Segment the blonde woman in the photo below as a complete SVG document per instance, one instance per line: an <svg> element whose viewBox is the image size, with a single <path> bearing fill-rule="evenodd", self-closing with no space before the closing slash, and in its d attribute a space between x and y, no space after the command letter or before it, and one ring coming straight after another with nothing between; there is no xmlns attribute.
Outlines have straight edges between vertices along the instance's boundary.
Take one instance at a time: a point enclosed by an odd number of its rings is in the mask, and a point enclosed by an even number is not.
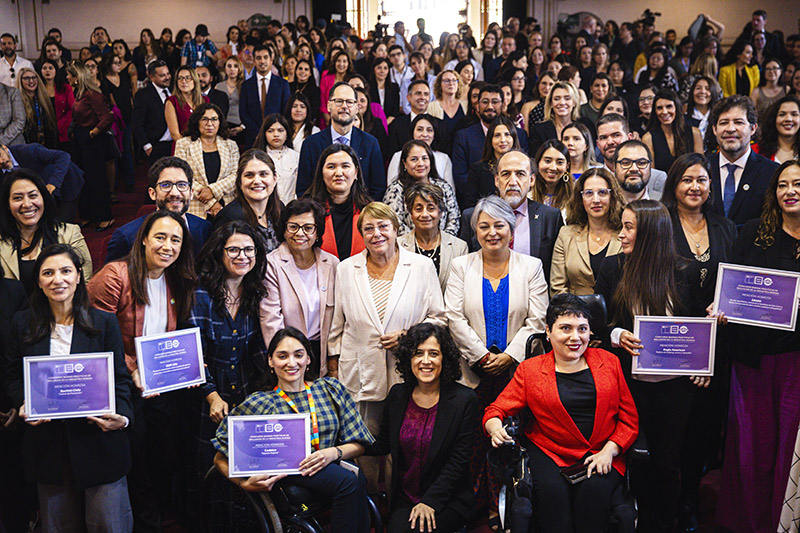
<svg viewBox="0 0 800 533"><path fill-rule="evenodd" d="M224 70L226 77L225 81L221 81L216 85L216 89L224 92L228 95L229 107L226 119L231 137L237 137L244 130L239 113L239 103L241 86L245 79L243 66L238 57L233 56L226 59L224 65Z"/></svg>
<svg viewBox="0 0 800 533"><path fill-rule="evenodd" d="M23 135L26 143L38 143L52 149L58 148L58 132L54 109L44 83L37 73L33 69L25 67L19 70L17 78L17 85L25 110L26 120Z"/></svg>
<svg viewBox="0 0 800 533"><path fill-rule="evenodd" d="M548 139L560 139L564 128L571 123L581 121L593 130L593 125L587 124L580 116L580 99L577 87L570 82L564 81L559 81L552 86L545 100L544 113L544 122L529 124L530 133L529 138L529 153L536 154L540 146Z"/></svg>
<svg viewBox="0 0 800 533"><path fill-rule="evenodd" d="M441 72L436 78L433 91L435 99L428 105L427 112L430 115L443 121L447 131L452 131L452 126L467 114L467 102L462 99L464 91L460 81L459 75L454 71L448 69Z"/></svg>
<svg viewBox="0 0 800 533"><path fill-rule="evenodd" d="M188 124L189 119L194 110L202 104L209 102L208 97L202 94L198 77L194 69L187 65L181 65L175 73L175 87L171 96L167 98L165 106L165 117L168 128L173 141L179 140Z"/></svg>

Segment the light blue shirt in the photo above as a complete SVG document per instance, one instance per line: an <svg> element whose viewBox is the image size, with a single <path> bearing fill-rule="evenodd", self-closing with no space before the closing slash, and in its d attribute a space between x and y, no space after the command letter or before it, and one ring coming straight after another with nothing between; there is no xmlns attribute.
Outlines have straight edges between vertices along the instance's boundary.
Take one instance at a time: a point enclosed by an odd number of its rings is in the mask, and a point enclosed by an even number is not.
<svg viewBox="0 0 800 533"><path fill-rule="evenodd" d="M347 133L343 135L339 135L333 127L331 127L331 131L332 139L333 143L345 144L349 146L352 146L351 138L352 136L353 127L351 127ZM340 141L341 136L345 138L347 142L345 143Z"/></svg>

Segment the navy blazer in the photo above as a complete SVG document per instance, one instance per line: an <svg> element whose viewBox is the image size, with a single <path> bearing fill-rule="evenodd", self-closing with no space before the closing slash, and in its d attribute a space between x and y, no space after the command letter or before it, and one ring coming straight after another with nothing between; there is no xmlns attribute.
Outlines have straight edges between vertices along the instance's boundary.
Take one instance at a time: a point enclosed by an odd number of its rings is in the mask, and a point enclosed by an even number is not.
<svg viewBox="0 0 800 533"><path fill-rule="evenodd" d="M98 425L79 419L55 420L36 426L27 426L24 433L23 452L27 477L39 483L62 484L64 468L67 463L71 466L77 488L82 489L117 481L128 473L131 467L130 449L126 430L103 432ZM115 315L91 307L89 312L96 334L92 335L75 325L69 353L79 354L113 351L116 413L126 417L133 423L133 410L131 400L133 382L126 366L121 332ZM31 309L18 312L12 322L10 340L5 359L5 386L15 406L20 407L24 401L23 380L23 356L50 355L50 336L46 337L31 345L23 340L31 318Z"/></svg>
<svg viewBox="0 0 800 533"><path fill-rule="evenodd" d="M382 199L386 188L386 177L383 159L377 139L371 135L357 128L352 128L350 145L358 155L366 189L372 199ZM332 127L329 127L309 137L304 141L301 149L296 188L297 196L301 197L312 184L316 167L325 148L333 144Z"/></svg>
<svg viewBox="0 0 800 533"><path fill-rule="evenodd" d="M481 159L484 146L485 136L481 122L479 121L474 124L455 133L452 155L453 171L453 176L459 203L464 201L464 192L470 165ZM517 134L521 150L528 153L528 137L524 130L517 128Z"/></svg>
<svg viewBox="0 0 800 533"><path fill-rule="evenodd" d="M149 215L145 215L126 224L115 230L109 243L104 263L106 263L123 258L130 252L133 246L134 240L139 229ZM211 233L212 225L209 221L186 212L185 215L194 250L195 257L197 257L203 245Z"/></svg>
<svg viewBox="0 0 800 533"><path fill-rule="evenodd" d="M764 157L751 150L739 183L727 218L733 220L737 228L741 228L748 220L760 217L766 192L772 175L779 166L779 164ZM711 189L712 203L711 212L725 217L721 192L724 188L719 169L720 156L718 152L707 156L709 160L711 173Z"/></svg>
<svg viewBox="0 0 800 533"><path fill-rule="evenodd" d="M290 96L289 85L287 81L273 73L267 88L267 101L262 115L259 96L258 77L256 72L251 78L242 83L240 92L239 113L242 123L246 128L244 132L246 147L251 147L254 143L264 117L272 113L282 114Z"/></svg>
<svg viewBox="0 0 800 533"><path fill-rule="evenodd" d="M48 149L37 143L7 146L10 152L20 167L32 170L38 174L46 184L53 184L56 188L52 196L69 203L78 199L84 183L84 172L73 162L67 152Z"/></svg>
<svg viewBox="0 0 800 533"><path fill-rule="evenodd" d="M545 278L549 284L553 250L560 230L563 225L563 218L559 209L528 199L528 206L530 242L530 255L539 258L542 262ZM470 222L474 208L470 207L464 210L462 216L460 233L459 237L468 244L470 252L478 251L480 247Z"/></svg>
<svg viewBox="0 0 800 533"><path fill-rule="evenodd" d="M433 430L426 457L421 473L419 486L421 502L433 508L437 514L447 508L466 517L472 514L474 502L474 493L469 464L474 436L480 429L480 415L477 397L472 389L457 383L442 384ZM380 432L375 443L367 448L366 455L386 455L391 453L393 473L392 478L392 494L399 495L401 478L400 469L403 465L403 457L400 447L400 431L414 386L403 383L393 385L387 397ZM393 509L400 498L393 498Z"/></svg>

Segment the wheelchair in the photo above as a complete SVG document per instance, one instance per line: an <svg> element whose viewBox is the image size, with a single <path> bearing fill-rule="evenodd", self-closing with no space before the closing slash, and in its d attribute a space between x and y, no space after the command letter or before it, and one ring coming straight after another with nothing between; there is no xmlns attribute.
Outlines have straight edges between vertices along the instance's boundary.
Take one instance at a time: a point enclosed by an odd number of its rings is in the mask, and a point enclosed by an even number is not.
<svg viewBox="0 0 800 533"><path fill-rule="evenodd" d="M520 414L502 420L507 432L515 441L513 445L490 450L487 454L488 463L502 484L499 509L503 518L504 530L513 533L536 533L536 512L533 491L532 475L528 462L527 447L533 446L525 436L523 429L533 416L528 409L524 409ZM630 470L638 466L650 456L644 436L640 433L636 441L627 452L627 470L624 482L619 485L612 496L611 531L618 533L631 533L635 532L637 513L636 502L630 487ZM600 295L579 296L586 302L592 315L590 326L592 332L591 340L601 340L605 334L607 313L605 299ZM547 353L551 350L545 333L535 333L528 338L526 344L526 359Z"/></svg>
<svg viewBox="0 0 800 533"><path fill-rule="evenodd" d="M333 503L328 499L322 498L308 489L288 484L277 483L271 491L257 492L245 491L225 477L216 467L212 466L204 477L201 492L203 533L219 533L223 530L221 526L215 525L213 513L215 489L229 495L226 512L231 513L239 513L232 517L232 521L241 521L234 530L264 533L325 533L323 518L330 512ZM367 495L371 526L376 531L383 531L383 525L379 511L373 500ZM223 531L231 530L226 527Z"/></svg>

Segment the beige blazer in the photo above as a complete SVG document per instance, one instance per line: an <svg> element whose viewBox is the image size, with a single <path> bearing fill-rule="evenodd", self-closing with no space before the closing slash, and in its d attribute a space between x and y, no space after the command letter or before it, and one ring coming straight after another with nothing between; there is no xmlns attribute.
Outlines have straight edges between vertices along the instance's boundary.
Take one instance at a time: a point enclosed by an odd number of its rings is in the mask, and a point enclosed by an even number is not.
<svg viewBox="0 0 800 533"><path fill-rule="evenodd" d="M176 142L174 155L186 161L192 169L194 174L192 187L193 197L188 208L188 212L202 218L206 219L206 212L217 201L221 200L226 204L232 201L235 197L235 184L239 155L238 146L234 140L217 137L217 147L220 158L220 172L217 180L209 185L205 170L203 157L202 142L200 138L194 141L189 137L183 137ZM215 199L205 204L197 199L200 191L207 186L212 190Z"/></svg>
<svg viewBox="0 0 800 533"><path fill-rule="evenodd" d="M578 295L594 294L595 275L591 268L588 241L588 229L575 224L561 227L554 246L551 267L550 291L551 295L567 292ZM621 252L621 245L618 236L614 236L609 243L606 256L614 255Z"/></svg>
<svg viewBox="0 0 800 533"><path fill-rule="evenodd" d="M486 337L482 290L483 282L483 267L482 252L478 251L453 259L445 297L447 317L451 334L462 355L461 363L464 383L475 389L481 379L468 368L476 363L487 354ZM525 359L525 343L531 334L545 332L545 316L548 304L547 284L540 259L511 251L509 266L509 297L506 353L520 363Z"/></svg>
<svg viewBox="0 0 800 533"><path fill-rule="evenodd" d="M78 225L66 223L59 228L57 235L58 243L62 243L71 245L82 259L84 264L82 269L85 281L89 281L92 276L92 263L90 254L84 238ZM10 279L19 280L19 271L18 252L10 242L4 239L0 241L0 264L3 269L5 278Z"/></svg>
<svg viewBox="0 0 800 533"><path fill-rule="evenodd" d="M305 290L296 268L293 258L286 243L282 243L278 248L268 254L265 283L268 293L262 307L261 324L262 334L267 346L276 332L286 327L293 327L308 335L306 321L309 311ZM327 343L334 311L334 293L336 269L339 263L338 258L318 248L315 250L318 286L320 297L319 309L320 323L320 378L327 373Z"/></svg>
<svg viewBox="0 0 800 533"><path fill-rule="evenodd" d="M429 103L427 108L426 113L436 118L443 119L444 115L444 111L440 104L438 100L434 100ZM465 114L469 113L468 112L468 102L465 100L460 100L460 104Z"/></svg>
<svg viewBox="0 0 800 533"><path fill-rule="evenodd" d="M440 267L438 275L442 293L444 294L449 276L452 258L468 254L468 246L466 242L444 231L440 231L441 239L440 262ZM398 244L403 248L411 252L415 252L415 245L414 232L412 231L397 238Z"/></svg>
<svg viewBox="0 0 800 533"><path fill-rule="evenodd" d="M399 261L395 272L383 322L379 318L369 286L366 261L367 249L343 261L337 267L334 315L329 338L329 355L339 355L339 379L349 391L355 401L381 401L385 399L391 387L402 380L396 370L396 360L394 352L382 349L379 338L385 334L408 328L423 321L446 327L444 303L433 263L430 259L399 247Z"/></svg>

